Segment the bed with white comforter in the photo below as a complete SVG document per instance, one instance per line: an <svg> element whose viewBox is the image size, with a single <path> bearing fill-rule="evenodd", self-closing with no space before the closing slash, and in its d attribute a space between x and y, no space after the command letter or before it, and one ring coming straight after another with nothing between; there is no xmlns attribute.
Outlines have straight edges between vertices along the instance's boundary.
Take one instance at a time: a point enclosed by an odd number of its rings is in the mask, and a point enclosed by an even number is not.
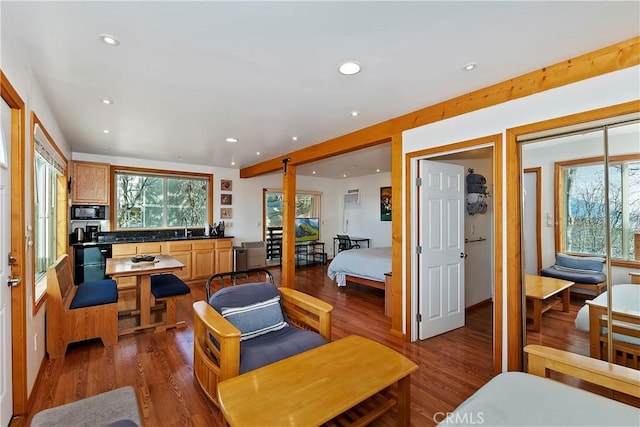
<svg viewBox="0 0 640 427"><path fill-rule="evenodd" d="M346 286L347 276L357 277L385 283L385 273L391 272L391 247L375 247L373 248L352 249L339 252L333 259L329 265L327 274L339 286Z"/></svg>

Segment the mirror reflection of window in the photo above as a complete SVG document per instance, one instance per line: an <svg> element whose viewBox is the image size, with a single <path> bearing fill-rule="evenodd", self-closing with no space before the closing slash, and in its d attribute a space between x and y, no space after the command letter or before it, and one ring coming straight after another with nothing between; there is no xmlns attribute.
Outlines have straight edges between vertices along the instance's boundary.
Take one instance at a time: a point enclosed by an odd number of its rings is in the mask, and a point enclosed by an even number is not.
<svg viewBox="0 0 640 427"><path fill-rule="evenodd" d="M640 324L640 286L631 284L632 273L640 268L640 253L635 243L640 233L640 123L636 117L627 117L572 129L567 128L522 138L521 155L523 174L523 284L527 275L537 276L539 258L543 267L554 266L561 269L565 260L572 264L564 270L569 273L587 273L601 265L605 280L601 287L583 286L576 280L571 289L569 312L553 307L543 314L539 330L532 330L532 320L528 319L524 342L547 345L637 368L640 366L640 334L633 331L616 335L617 340L605 333L617 325L612 317L619 311L635 314L636 319L626 320ZM588 310L590 304L601 305L605 308L600 330L590 331ZM533 299L525 296L527 306L530 311ZM603 260L589 265L589 260ZM537 256L537 244L542 255Z"/></svg>

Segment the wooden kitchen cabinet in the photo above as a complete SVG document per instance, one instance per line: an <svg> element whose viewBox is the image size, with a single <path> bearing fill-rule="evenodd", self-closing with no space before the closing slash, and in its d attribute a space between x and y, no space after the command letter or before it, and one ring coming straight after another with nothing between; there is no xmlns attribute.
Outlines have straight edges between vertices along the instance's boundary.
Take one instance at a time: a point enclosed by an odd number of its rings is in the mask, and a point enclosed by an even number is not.
<svg viewBox="0 0 640 427"><path fill-rule="evenodd" d="M192 241L169 241L164 243L164 248L163 253L170 255L185 265L182 270L178 270L172 273L184 281L192 280Z"/></svg>
<svg viewBox="0 0 640 427"><path fill-rule="evenodd" d="M215 268L214 248L215 244L215 240L202 240L198 241L193 241L192 262L192 279L206 279L214 274Z"/></svg>
<svg viewBox="0 0 640 427"><path fill-rule="evenodd" d="M232 243L232 239L217 239L215 249L215 273L226 272L233 271L233 260Z"/></svg>
<svg viewBox="0 0 640 427"><path fill-rule="evenodd" d="M108 205L110 197L110 164L101 163L78 161L72 161L72 167L71 190L71 199L73 204L104 205Z"/></svg>

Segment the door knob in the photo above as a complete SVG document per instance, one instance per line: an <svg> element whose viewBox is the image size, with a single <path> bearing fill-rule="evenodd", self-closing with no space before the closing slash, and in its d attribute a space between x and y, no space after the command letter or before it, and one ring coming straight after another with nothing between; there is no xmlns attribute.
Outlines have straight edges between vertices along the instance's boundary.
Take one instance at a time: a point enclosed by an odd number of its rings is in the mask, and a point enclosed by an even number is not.
<svg viewBox="0 0 640 427"><path fill-rule="evenodd" d="M466 258L467 256L467 254L461 252L460 254L460 258Z"/></svg>
<svg viewBox="0 0 640 427"><path fill-rule="evenodd" d="M20 284L21 280L20 278L13 278L9 277L7 282L7 286L10 287L16 287Z"/></svg>

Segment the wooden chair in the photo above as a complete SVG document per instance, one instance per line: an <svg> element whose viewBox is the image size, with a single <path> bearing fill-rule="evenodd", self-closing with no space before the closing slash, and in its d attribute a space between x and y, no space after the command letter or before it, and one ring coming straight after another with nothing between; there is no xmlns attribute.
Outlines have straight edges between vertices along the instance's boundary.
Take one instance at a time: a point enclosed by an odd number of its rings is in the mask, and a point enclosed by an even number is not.
<svg viewBox="0 0 640 427"><path fill-rule="evenodd" d="M194 314L194 375L198 383L206 395L215 405L219 407L217 396L217 386L219 382L240 375L241 331L232 324L206 301L198 301L193 304ZM326 342L330 342L331 332L331 312L333 308L330 304L298 291L288 288L278 288L286 316L286 321L297 328L316 332L322 336ZM242 278L243 272L222 273L227 279L222 278L222 284L230 283L239 287L249 286L257 284L244 282ZM263 339L267 334L260 337L247 340ZM207 290L210 282L217 282L210 280L207 284ZM277 334L282 331L271 332Z"/></svg>
<svg viewBox="0 0 640 427"><path fill-rule="evenodd" d="M105 347L117 344L118 339L118 328L117 287L115 281L109 279L86 283L75 286L73 280L68 255L64 254L47 272L47 303L46 314L47 352L51 359L64 357L68 344L100 337Z"/></svg>
<svg viewBox="0 0 640 427"><path fill-rule="evenodd" d="M169 273L152 275L150 279L151 293L154 297L153 306L157 303L164 305L165 313L165 325L161 327L157 327L156 331L164 330L175 327L180 328L186 327L186 321L177 322L177 315L176 298L182 295L190 294L191 290L183 281L173 274Z"/></svg>
<svg viewBox="0 0 640 427"><path fill-rule="evenodd" d="M635 339L636 341L640 340L640 316L628 313L612 311L612 330L614 335L612 342L614 360L610 362L620 365L636 369L640 369L640 345L620 340L620 337L625 336ZM590 353L590 357L608 361L608 354L607 307L592 303L592 301L587 301L589 308L589 319Z"/></svg>

